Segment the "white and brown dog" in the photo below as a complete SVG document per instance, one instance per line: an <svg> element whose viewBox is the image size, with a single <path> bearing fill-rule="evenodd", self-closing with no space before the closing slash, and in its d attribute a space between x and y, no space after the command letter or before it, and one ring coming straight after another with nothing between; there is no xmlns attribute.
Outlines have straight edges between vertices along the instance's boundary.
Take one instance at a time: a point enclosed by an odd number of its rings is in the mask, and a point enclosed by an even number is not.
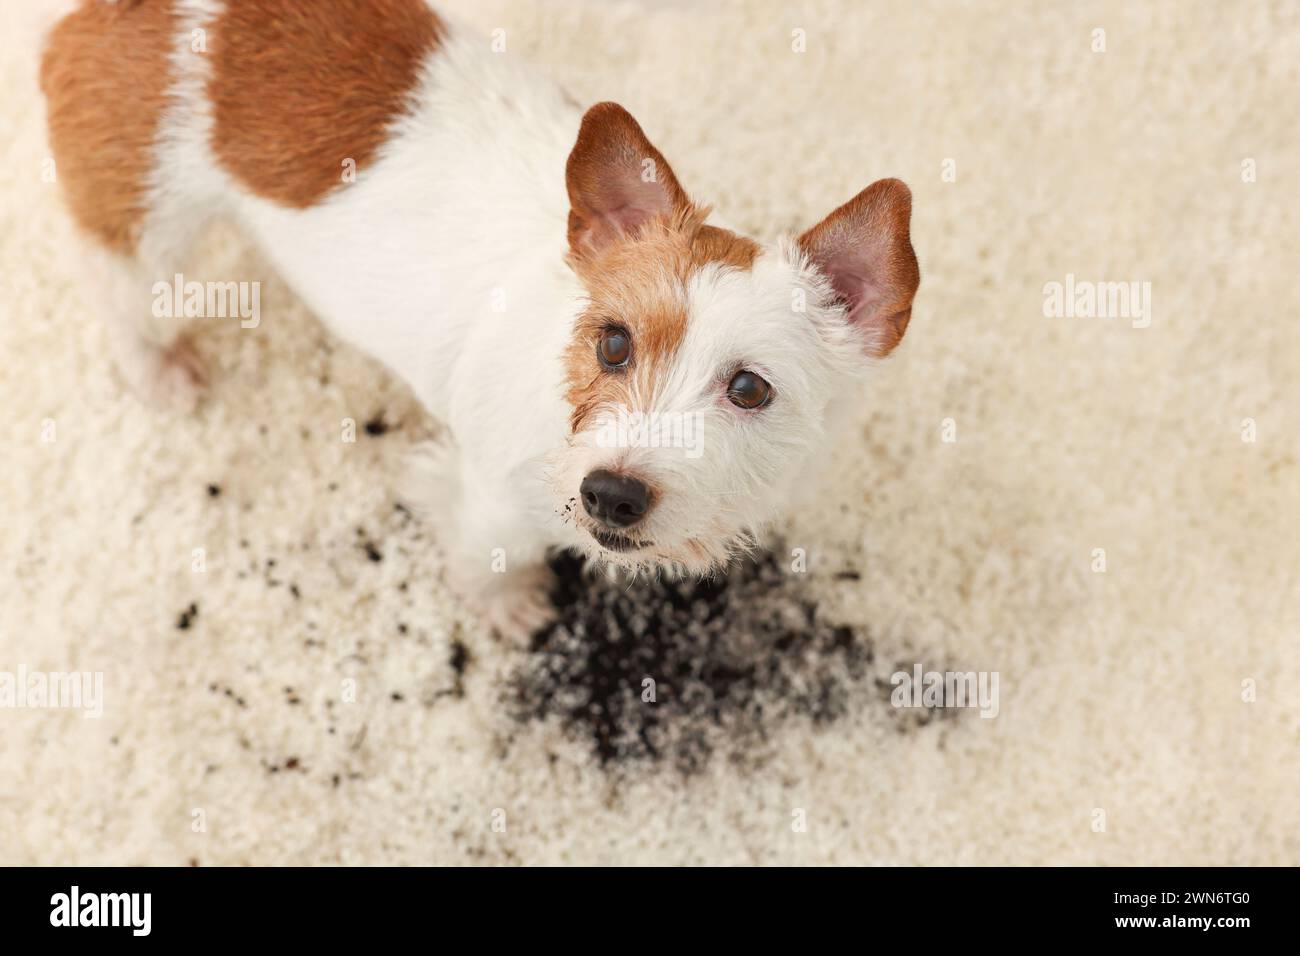
<svg viewBox="0 0 1300 956"><path fill-rule="evenodd" d="M557 86L418 0L86 0L52 29L42 63L51 145L72 214L94 242L83 263L101 284L95 300L110 321L122 371L141 392L192 404L205 381L198 355L175 331L147 335L151 289L174 274L200 230L217 216L235 220L334 333L384 361L449 428L455 443L423 459L424 497L435 503L454 585L500 625L530 628L546 615L546 550L573 547L614 566L702 572L722 566L774 518L825 439L827 411L871 360L889 354L904 334L920 276L909 238L910 193L897 179L876 182L801 235L764 245L709 222L709 209L692 201L632 116L612 102L582 110Z"/></svg>

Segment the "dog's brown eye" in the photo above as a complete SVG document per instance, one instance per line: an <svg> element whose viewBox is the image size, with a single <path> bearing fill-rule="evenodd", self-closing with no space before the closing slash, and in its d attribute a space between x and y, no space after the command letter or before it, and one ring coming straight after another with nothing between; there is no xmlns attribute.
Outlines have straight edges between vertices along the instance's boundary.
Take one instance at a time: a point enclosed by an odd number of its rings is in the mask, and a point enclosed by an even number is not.
<svg viewBox="0 0 1300 956"><path fill-rule="evenodd" d="M604 332L599 342L597 351L601 363L608 368L617 368L623 366L629 361L631 353L631 340L627 333L619 329L609 329Z"/></svg>
<svg viewBox="0 0 1300 956"><path fill-rule="evenodd" d="M749 371L741 371L733 377L728 388L728 396L731 402L739 407L747 409L754 409L767 405L771 398L771 390L769 385L763 378Z"/></svg>

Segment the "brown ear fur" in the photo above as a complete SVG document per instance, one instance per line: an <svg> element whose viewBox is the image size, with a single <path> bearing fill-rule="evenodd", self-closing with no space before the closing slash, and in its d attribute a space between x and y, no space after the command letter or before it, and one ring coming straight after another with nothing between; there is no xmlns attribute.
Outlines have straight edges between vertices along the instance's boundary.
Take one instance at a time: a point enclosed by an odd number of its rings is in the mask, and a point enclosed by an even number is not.
<svg viewBox="0 0 1300 956"><path fill-rule="evenodd" d="M864 333L869 355L885 357L900 341L910 320L912 300L919 285L919 270L909 234L911 195L906 185L894 178L875 182L799 237L798 244L814 265L828 277L847 310L849 321Z"/></svg>
<svg viewBox="0 0 1300 956"><path fill-rule="evenodd" d="M572 252L580 256L605 247L622 238L634 235L649 221L660 218L687 216L693 206L661 153L650 142L635 119L617 103L603 102L591 107L583 117L577 138L566 165L566 182L571 205L567 234Z"/></svg>

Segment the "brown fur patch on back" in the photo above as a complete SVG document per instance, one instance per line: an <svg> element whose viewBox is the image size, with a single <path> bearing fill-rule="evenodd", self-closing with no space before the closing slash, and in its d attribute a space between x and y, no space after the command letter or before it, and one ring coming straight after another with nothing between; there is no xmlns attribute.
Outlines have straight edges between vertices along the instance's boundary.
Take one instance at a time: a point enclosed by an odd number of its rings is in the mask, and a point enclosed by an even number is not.
<svg viewBox="0 0 1300 956"><path fill-rule="evenodd" d="M48 135L55 162L55 172L71 212L79 225L116 251L129 254L135 247L146 208L147 190L159 120L166 103L173 24L170 0L127 0L114 4L91 0L59 22L50 33L41 61L40 82L47 101Z"/></svg>
<svg viewBox="0 0 1300 956"><path fill-rule="evenodd" d="M209 43L214 70L207 90L215 113L212 145L219 163L255 194L297 209L313 205L343 183L344 162L350 158L359 172L374 159L393 120L400 115L418 81L422 65L444 33L444 26L422 0L232 0L210 30Z"/></svg>
<svg viewBox="0 0 1300 956"><path fill-rule="evenodd" d="M625 406L632 411L649 409L654 403L657 385L663 378L685 334L688 320L687 286L694 273L711 264L748 271L761 248L757 243L724 229L703 224L709 208L689 207L668 220L660 218L646 225L636 238L616 243L598 252L569 258L588 294L588 305L579 318L565 356L567 399L573 407L570 426L576 434L598 409ZM597 357L597 345L605 329L612 327L626 328L632 339L632 358L627 368L606 370Z"/></svg>

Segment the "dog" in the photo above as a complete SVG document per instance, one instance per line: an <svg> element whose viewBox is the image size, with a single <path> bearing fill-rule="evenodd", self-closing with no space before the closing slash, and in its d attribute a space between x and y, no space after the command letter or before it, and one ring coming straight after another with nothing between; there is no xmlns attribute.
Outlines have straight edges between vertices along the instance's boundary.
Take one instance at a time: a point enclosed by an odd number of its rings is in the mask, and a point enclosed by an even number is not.
<svg viewBox="0 0 1300 956"><path fill-rule="evenodd" d="M135 389L155 399L194 406L207 380L199 354L175 326L150 326L149 290L172 277L203 227L217 218L233 219L334 334L381 360L448 429L450 440L422 449L414 472L420 500L431 510L453 588L500 629L531 630L549 615L547 552L575 548L597 564L630 572L711 573L754 544L825 449L828 417L870 366L896 348L907 327L920 276L909 234L911 192L895 178L877 181L798 235L763 243L733 231L690 197L636 120L615 102L582 106L491 38L474 34L422 0L85 0L50 31L40 66L51 148L67 205L90 243L79 263L94 283L122 372Z"/></svg>

